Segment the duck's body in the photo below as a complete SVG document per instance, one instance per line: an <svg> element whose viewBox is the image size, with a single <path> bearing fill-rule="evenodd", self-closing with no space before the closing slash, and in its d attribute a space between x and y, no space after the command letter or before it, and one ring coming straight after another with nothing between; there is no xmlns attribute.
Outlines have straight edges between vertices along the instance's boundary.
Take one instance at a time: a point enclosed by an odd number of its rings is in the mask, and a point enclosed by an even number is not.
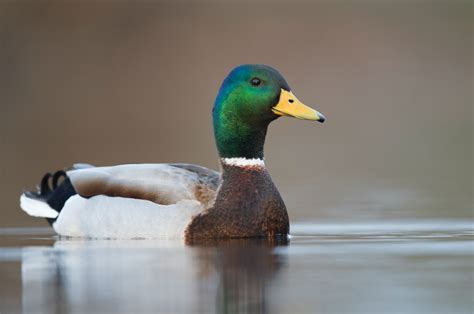
<svg viewBox="0 0 474 314"><path fill-rule="evenodd" d="M99 167L79 165L65 172L61 171L54 175L48 174L43 178L39 192L25 192L21 198L21 206L29 215L47 218L57 233L64 236L104 238L140 238L177 237L189 240L203 238L234 237L250 237L284 235L289 233L289 221L285 205L263 162L263 146L268 124L282 115L292 115L298 118L323 121L322 115L303 105L292 95L287 84L277 71L265 66L246 65L234 69L223 83L213 109L215 137L221 160L222 173L199 166L187 164L140 164ZM57 184L60 176L65 177L61 184ZM52 189L48 183L52 177Z"/></svg>
<svg viewBox="0 0 474 314"><path fill-rule="evenodd" d="M33 201L39 206L44 205L44 200L52 210L47 216L56 232L62 236L105 238L137 238L182 237L193 216L197 215L207 209L215 197L220 178L219 173L209 169L192 165L178 164L131 164L109 167L91 167L84 169L72 169L65 172L66 178L59 187L50 191L44 185L39 195L30 193L22 196L21 205L32 216L46 216L45 212L34 213L30 211L39 207L27 206Z"/></svg>

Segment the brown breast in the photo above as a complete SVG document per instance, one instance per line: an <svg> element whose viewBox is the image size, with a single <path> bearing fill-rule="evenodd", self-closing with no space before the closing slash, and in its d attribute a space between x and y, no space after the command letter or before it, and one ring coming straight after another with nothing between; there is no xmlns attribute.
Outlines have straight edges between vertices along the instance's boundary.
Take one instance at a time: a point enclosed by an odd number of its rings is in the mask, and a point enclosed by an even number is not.
<svg viewBox="0 0 474 314"><path fill-rule="evenodd" d="M214 205L203 213L193 218L185 233L186 240L209 238L234 238L285 235L289 233L289 220L285 205L269 174L265 168L257 166L244 167L223 165L222 182L218 190Z"/></svg>

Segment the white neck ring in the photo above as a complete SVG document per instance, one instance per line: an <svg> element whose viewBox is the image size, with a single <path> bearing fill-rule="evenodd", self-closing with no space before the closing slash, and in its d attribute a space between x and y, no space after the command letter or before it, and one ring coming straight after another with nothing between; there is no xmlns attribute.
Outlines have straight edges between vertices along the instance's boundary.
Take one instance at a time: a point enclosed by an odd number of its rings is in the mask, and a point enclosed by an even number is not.
<svg viewBox="0 0 474 314"><path fill-rule="evenodd" d="M250 159L242 157L234 157L232 158L221 158L221 160L224 165L240 167L256 167L265 168L265 164L263 159L258 158L254 158Z"/></svg>

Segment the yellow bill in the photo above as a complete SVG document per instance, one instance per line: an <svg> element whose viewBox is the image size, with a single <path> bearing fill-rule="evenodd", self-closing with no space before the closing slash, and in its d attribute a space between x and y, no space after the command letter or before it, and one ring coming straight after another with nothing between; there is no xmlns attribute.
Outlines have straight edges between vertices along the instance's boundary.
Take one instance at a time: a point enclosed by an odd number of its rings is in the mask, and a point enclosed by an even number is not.
<svg viewBox="0 0 474 314"><path fill-rule="evenodd" d="M282 88L280 95L279 101L276 106L273 107L272 110L275 114L283 116L289 116L304 120L311 120L320 122L324 122L326 118L319 112L305 105L297 99L291 91L287 91Z"/></svg>

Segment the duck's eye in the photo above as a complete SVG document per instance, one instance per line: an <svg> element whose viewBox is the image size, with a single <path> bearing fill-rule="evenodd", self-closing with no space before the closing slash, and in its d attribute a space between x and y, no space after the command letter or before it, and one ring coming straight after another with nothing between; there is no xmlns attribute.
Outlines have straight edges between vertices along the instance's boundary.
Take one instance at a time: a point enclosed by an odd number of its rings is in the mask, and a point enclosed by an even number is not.
<svg viewBox="0 0 474 314"><path fill-rule="evenodd" d="M249 82L254 86L259 86L261 84L261 80L258 78L254 78Z"/></svg>

